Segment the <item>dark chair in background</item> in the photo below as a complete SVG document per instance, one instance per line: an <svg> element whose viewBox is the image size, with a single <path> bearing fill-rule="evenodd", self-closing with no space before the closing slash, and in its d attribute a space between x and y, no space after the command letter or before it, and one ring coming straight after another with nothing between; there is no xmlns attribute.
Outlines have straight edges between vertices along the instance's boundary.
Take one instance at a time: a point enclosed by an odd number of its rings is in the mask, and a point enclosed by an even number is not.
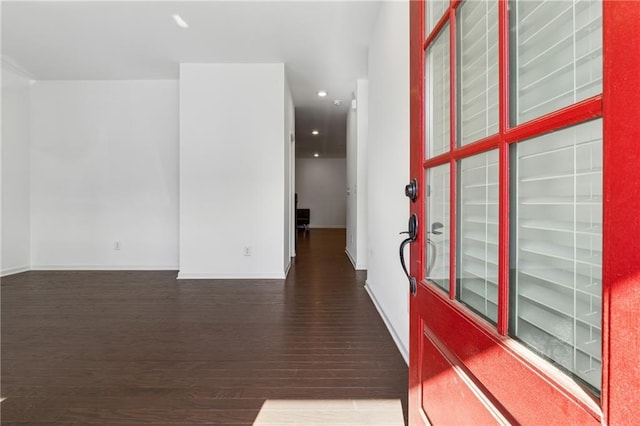
<svg viewBox="0 0 640 426"><path fill-rule="evenodd" d="M296 228L299 229L304 229L306 232L309 228L310 220L310 209L296 209Z"/></svg>

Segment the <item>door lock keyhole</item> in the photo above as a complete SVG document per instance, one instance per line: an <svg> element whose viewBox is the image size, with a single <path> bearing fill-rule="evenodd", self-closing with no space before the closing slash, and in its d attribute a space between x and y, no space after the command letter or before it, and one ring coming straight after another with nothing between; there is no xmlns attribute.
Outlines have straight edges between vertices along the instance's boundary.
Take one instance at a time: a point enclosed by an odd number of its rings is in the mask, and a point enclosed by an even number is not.
<svg viewBox="0 0 640 426"><path fill-rule="evenodd" d="M418 191L418 184L416 179L414 177L409 184L405 186L405 196L406 196L413 202L417 201Z"/></svg>

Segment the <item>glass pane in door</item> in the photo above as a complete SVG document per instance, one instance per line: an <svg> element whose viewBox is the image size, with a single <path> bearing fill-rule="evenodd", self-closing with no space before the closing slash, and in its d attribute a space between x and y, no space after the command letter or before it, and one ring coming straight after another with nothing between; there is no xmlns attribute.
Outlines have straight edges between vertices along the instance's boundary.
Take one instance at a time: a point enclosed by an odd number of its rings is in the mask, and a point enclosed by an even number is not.
<svg viewBox="0 0 640 426"><path fill-rule="evenodd" d="M425 37L429 35L439 21L443 16L449 5L450 1L448 0L430 0L426 2L425 13Z"/></svg>
<svg viewBox="0 0 640 426"><path fill-rule="evenodd" d="M459 300L495 324L497 320L498 288L498 154L496 149L488 152L461 160L459 170L459 209L458 260L458 283L457 296Z"/></svg>
<svg viewBox="0 0 640 426"><path fill-rule="evenodd" d="M512 41L515 52L512 68L513 84L514 124L519 124L598 94L602 92L602 0L548 1L517 1L511 0L510 7L515 17L512 21Z"/></svg>
<svg viewBox="0 0 640 426"><path fill-rule="evenodd" d="M601 283L602 245L602 120L598 119L519 143L513 146L516 170L513 179L515 218L512 241L515 256L512 261L512 296L510 333L537 351L587 383L594 389L599 390L601 378L601 347L602 287Z"/></svg>
<svg viewBox="0 0 640 426"><path fill-rule="evenodd" d="M449 281L450 229L450 167L448 163L428 170L426 179L428 184L427 193L427 209L426 244L425 276L442 288L449 292Z"/></svg>
<svg viewBox="0 0 640 426"><path fill-rule="evenodd" d="M464 145L497 133L498 128L498 0L491 1L465 1L460 8L458 24L459 32L458 75L460 100L459 105L459 145Z"/></svg>
<svg viewBox="0 0 640 426"><path fill-rule="evenodd" d="M428 158L450 151L450 67L449 28L447 24L438 37L428 50L425 63L426 87L425 99L427 99L426 116L426 138Z"/></svg>

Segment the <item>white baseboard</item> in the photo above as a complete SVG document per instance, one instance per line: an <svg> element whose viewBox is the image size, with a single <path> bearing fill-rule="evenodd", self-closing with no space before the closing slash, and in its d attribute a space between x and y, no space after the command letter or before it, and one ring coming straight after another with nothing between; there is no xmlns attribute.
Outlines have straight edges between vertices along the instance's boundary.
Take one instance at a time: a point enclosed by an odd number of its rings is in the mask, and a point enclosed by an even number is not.
<svg viewBox="0 0 640 426"><path fill-rule="evenodd" d="M288 263L285 269L284 274L285 278L287 277L292 265L292 258L290 258Z"/></svg>
<svg viewBox="0 0 640 426"><path fill-rule="evenodd" d="M219 273L193 273L179 272L177 278L178 279L209 279L213 280L218 279L243 279L250 280L248 279L267 280L283 280L287 278L284 273Z"/></svg>
<svg viewBox="0 0 640 426"><path fill-rule="evenodd" d="M373 303L391 335L399 351L403 357L407 365L409 365L409 354L407 348L403 344L397 333L391 324L388 318L382 309L373 292L367 279L365 283L365 289L369 295Z"/></svg>
<svg viewBox="0 0 640 426"><path fill-rule="evenodd" d="M32 269L27 265L23 266L5 269L0 272L0 277L3 277L20 273L28 271Z"/></svg>
<svg viewBox="0 0 640 426"><path fill-rule="evenodd" d="M357 268L356 263L348 249L349 248L345 248L345 252L353 267L353 268L357 270Z"/></svg>
<svg viewBox="0 0 640 426"><path fill-rule="evenodd" d="M312 229L346 229L346 225L309 225L309 228Z"/></svg>
<svg viewBox="0 0 640 426"><path fill-rule="evenodd" d="M55 271L126 271L130 270L135 271L176 271L180 268L176 265L33 265L30 270L39 271L48 271L46 270Z"/></svg>
<svg viewBox="0 0 640 426"><path fill-rule="evenodd" d="M357 263L354 259L350 252L349 252L348 248L345 248L345 252L350 261L353 266L355 270L360 270L360 271L368 269L365 267L358 267Z"/></svg>

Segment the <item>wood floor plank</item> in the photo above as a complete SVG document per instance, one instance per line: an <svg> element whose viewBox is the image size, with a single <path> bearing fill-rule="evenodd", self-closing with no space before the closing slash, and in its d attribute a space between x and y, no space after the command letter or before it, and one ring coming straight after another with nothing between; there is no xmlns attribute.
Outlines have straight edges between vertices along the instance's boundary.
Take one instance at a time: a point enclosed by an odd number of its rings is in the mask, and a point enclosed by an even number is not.
<svg viewBox="0 0 640 426"><path fill-rule="evenodd" d="M266 401L294 401L294 410L301 410L308 418L324 416L340 423L340 413L324 412L312 403L321 401L328 409L354 400L375 413L377 404L401 404L406 423L407 368L364 288L365 273L354 271L344 253L345 230L312 230L299 234L297 254L287 280L177 280L174 271L35 271L4 277L1 284L2 356L1 372L3 401L0 410L3 424L253 424ZM342 419L347 423L383 418L349 411Z"/></svg>

